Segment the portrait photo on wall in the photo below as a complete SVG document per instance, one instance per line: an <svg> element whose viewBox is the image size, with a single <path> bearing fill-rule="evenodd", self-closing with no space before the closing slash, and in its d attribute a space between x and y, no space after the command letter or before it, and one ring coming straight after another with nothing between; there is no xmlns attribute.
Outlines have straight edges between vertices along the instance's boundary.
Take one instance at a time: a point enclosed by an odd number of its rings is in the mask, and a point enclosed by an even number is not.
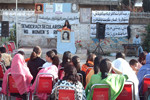
<svg viewBox="0 0 150 100"><path fill-rule="evenodd" d="M61 41L64 42L70 42L70 31L68 30L62 30L61 35Z"/></svg>
<svg viewBox="0 0 150 100"><path fill-rule="evenodd" d="M36 3L35 6L35 14L43 14L43 4L41 3Z"/></svg>

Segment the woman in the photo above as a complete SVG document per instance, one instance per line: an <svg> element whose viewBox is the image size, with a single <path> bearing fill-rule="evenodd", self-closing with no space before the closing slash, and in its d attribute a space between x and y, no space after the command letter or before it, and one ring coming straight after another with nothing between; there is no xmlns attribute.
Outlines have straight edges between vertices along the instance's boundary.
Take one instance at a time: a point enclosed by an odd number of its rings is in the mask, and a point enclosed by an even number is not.
<svg viewBox="0 0 150 100"><path fill-rule="evenodd" d="M98 68L100 61L101 63L102 57L103 56L97 56L94 60L94 68L87 74L86 79L86 86L90 81L91 77L93 74L97 74L99 72L99 68Z"/></svg>
<svg viewBox="0 0 150 100"><path fill-rule="evenodd" d="M77 71L77 73L78 73L82 74L83 78L83 86L87 85L86 84L85 80L86 76L84 71L81 71L80 66L80 58L77 56L73 56L72 58L72 62L75 67Z"/></svg>
<svg viewBox="0 0 150 100"><path fill-rule="evenodd" d="M71 25L70 25L68 20L66 20L64 25L63 28L65 30L69 29L70 31L71 29Z"/></svg>
<svg viewBox="0 0 150 100"><path fill-rule="evenodd" d="M17 88L21 96L22 94L23 96L23 98L26 99L25 97L27 97L23 95L24 93L29 92L29 88L31 81L33 78L27 66L26 65L24 58L24 56L20 54L16 54L13 59L12 61L11 68L6 71L3 78L2 91L6 96L7 91L6 93L7 76L9 72L11 73L12 77L14 80ZM23 75L23 79L22 77Z"/></svg>
<svg viewBox="0 0 150 100"><path fill-rule="evenodd" d="M67 63L71 63L71 52L69 51L65 51L67 52L64 52L62 60L62 63L58 66L59 74L59 79L62 79L64 75L62 71L61 73L61 69L64 69L65 64Z"/></svg>
<svg viewBox="0 0 150 100"><path fill-rule="evenodd" d="M86 73L86 76L90 70L87 72L88 67L94 67L94 60L96 56L95 54L91 53L88 57L86 63L81 66L83 67L80 69Z"/></svg>
<svg viewBox="0 0 150 100"><path fill-rule="evenodd" d="M139 54L138 62L138 66L137 69L139 70L142 66L143 65L147 64L146 63L146 54L147 53L143 52Z"/></svg>
<svg viewBox="0 0 150 100"><path fill-rule="evenodd" d="M78 80L78 77L76 68L71 64L66 64L64 68L65 75L63 79L64 80L59 80L54 86L52 92L53 95L55 92L56 87L59 86L66 86L70 86L75 88L77 92L77 100L86 100L85 90L84 89L82 85ZM70 87L62 88L65 89L67 88L67 89L72 89ZM56 98L57 98L57 100L58 100L58 98L59 93L57 92L58 93ZM59 89L63 89L60 87Z"/></svg>
<svg viewBox="0 0 150 100"><path fill-rule="evenodd" d="M28 66L33 77L32 83L33 83L39 70L39 67L42 67L45 62L44 60L40 58L42 51L40 47L39 46L35 46L37 47L34 47L30 57L30 59L27 64L27 66Z"/></svg>
<svg viewBox="0 0 150 100"><path fill-rule="evenodd" d="M92 95L90 91L92 85L95 84L108 84L110 86L111 92L111 100L116 100L117 96L118 97L122 90L124 86L124 83L127 78L127 76L116 74L112 74L110 73L112 69L112 64L110 60L108 59L104 59L100 62L99 66L99 70L102 71L97 74L93 75L91 79L89 84L87 85L86 90L87 100L92 100L93 92L92 90Z"/></svg>
<svg viewBox="0 0 150 100"><path fill-rule="evenodd" d="M53 56L54 52L52 51L48 51L47 53L50 57L51 61L51 65L44 68L39 71L37 75L40 73L48 73L53 75L55 80L58 78L58 68L57 67L59 63L59 59L58 56L54 55ZM47 100L47 94L43 93L36 93L39 98L43 100ZM34 81L34 82L31 88L30 88L32 92L34 92L36 84L36 81Z"/></svg>

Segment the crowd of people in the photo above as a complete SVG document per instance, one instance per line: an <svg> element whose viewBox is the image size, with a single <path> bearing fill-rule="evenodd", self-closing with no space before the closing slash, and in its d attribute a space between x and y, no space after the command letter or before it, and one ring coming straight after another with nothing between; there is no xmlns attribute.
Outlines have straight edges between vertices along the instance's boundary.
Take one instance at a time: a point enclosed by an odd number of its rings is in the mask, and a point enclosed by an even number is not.
<svg viewBox="0 0 150 100"><path fill-rule="evenodd" d="M140 100L140 96L142 92L143 79L144 75L149 74L150 72L150 54L148 53L143 52L139 54L139 58L137 59L132 59L128 62L125 58L125 54L120 52L119 51L116 55L116 60L112 61L107 58L103 58L102 56L97 56L93 53L89 54L85 63L85 64L81 65L80 58L81 57L76 56L72 56L71 52L69 51L64 52L62 59L62 63L59 57L57 55L57 51L55 50L51 50L46 52L45 60L41 58L42 51L40 47L39 46L35 46L28 60L25 60L25 54L23 51L19 51L14 55L13 60L10 55L6 53L6 49L4 47L0 47L0 63L4 65L5 68L3 68L4 75L3 80L1 85L2 89L2 93L6 95L7 91L6 92L7 84L7 77L10 72L15 82L20 95L13 95L19 98L21 98L25 100L27 99L25 93L30 92L34 93L33 92L35 89L37 77L40 73L48 73L54 76L54 79L56 82L53 86L51 97L48 97L47 94L42 94L38 93L37 95L41 100L45 100L49 98L54 98L58 99L58 97L59 93L57 91L57 97L54 96L57 86L69 86L65 88L62 89L72 89L71 87L75 88L77 92L77 100L92 100L93 92L93 90L91 95L91 89L92 85L97 84L107 84L110 86L111 100L116 100L119 95L122 91L125 83L127 81L132 81L134 84L134 90L135 100Z"/></svg>

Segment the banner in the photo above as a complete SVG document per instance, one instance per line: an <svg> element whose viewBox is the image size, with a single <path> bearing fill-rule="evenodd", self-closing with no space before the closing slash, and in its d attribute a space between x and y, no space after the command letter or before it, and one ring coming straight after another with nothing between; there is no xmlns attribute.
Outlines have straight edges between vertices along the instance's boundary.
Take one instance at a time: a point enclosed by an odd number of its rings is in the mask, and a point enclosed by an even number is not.
<svg viewBox="0 0 150 100"><path fill-rule="evenodd" d="M117 24L118 25L112 24L106 24L105 29L105 37L123 37L128 36L127 30L127 26L129 25L123 25L119 24L121 25ZM91 24L91 30L90 34L92 34L89 36L93 37L96 37L96 24Z"/></svg>
<svg viewBox="0 0 150 100"><path fill-rule="evenodd" d="M79 24L79 13L65 13L61 14L49 13L44 13L46 14L42 14L38 15L38 19L37 22L40 23L55 24L65 25L64 24L66 19L67 20L68 20L70 24Z"/></svg>
<svg viewBox="0 0 150 100"><path fill-rule="evenodd" d="M92 23L98 23L96 22L103 23L129 23L129 21L130 11L92 11Z"/></svg>
<svg viewBox="0 0 150 100"><path fill-rule="evenodd" d="M63 26L56 23L57 24L44 24L30 23L21 23L21 27L24 34L25 35L46 35L44 36L55 37L53 36L57 35L57 29L63 28L61 27Z"/></svg>
<svg viewBox="0 0 150 100"><path fill-rule="evenodd" d="M34 15L34 11L17 11L18 20L18 24L20 22L36 22L37 18L35 14ZM12 10L8 11L3 11L2 21L4 21L15 22L16 20L16 11Z"/></svg>

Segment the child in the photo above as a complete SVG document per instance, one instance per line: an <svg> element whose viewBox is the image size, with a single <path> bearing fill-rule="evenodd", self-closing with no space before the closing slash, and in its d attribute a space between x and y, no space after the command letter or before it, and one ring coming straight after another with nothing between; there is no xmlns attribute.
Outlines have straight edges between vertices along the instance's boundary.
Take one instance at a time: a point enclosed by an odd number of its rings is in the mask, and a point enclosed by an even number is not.
<svg viewBox="0 0 150 100"><path fill-rule="evenodd" d="M137 76L138 71L137 67L138 65L138 61L134 59L131 59L129 63L131 67L136 74Z"/></svg>

